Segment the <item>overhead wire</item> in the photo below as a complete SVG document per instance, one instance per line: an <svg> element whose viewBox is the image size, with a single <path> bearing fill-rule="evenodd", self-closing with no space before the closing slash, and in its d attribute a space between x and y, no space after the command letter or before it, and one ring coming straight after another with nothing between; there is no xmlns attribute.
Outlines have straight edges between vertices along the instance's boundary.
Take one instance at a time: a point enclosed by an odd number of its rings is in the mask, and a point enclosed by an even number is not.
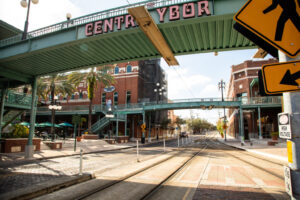
<svg viewBox="0 0 300 200"><path fill-rule="evenodd" d="M187 90L191 95L193 98L196 98L192 91L190 90L187 84L181 75L177 70L175 67L172 67L178 75L180 79L181 79L185 86Z"/></svg>

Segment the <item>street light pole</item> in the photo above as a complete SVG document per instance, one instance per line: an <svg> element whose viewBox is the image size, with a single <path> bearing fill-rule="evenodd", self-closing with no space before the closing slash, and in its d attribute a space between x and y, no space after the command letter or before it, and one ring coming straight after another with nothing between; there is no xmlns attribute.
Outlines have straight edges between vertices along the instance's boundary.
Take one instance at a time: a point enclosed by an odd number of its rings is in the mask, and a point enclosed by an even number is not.
<svg viewBox="0 0 300 200"><path fill-rule="evenodd" d="M28 4L26 0L21 0L21 2L20 2L22 7L26 8L27 6L27 13L26 20L24 26L24 30L22 36L22 40L25 40L27 37L28 28L29 24L29 17L30 9L31 1L33 2L31 3L37 4L39 1L40 0L28 0Z"/></svg>
<svg viewBox="0 0 300 200"><path fill-rule="evenodd" d="M225 89L225 83L222 78L221 80L218 84L220 90L221 88L221 92L222 102L224 102L223 89ZM226 127L226 120L225 107L224 108L224 116L223 121L224 127L225 127ZM226 129L227 128L225 128L224 129L224 137L225 135L224 139L226 142Z"/></svg>
<svg viewBox="0 0 300 200"><path fill-rule="evenodd" d="M62 106L58 105L57 106L57 101L58 97L56 95L53 99L52 97L52 101L48 108L50 109L52 114L51 120L52 126L51 126L52 142L53 142L55 138L54 139L55 128L54 130L55 126L54 128L55 124L55 111L57 110L61 110Z"/></svg>

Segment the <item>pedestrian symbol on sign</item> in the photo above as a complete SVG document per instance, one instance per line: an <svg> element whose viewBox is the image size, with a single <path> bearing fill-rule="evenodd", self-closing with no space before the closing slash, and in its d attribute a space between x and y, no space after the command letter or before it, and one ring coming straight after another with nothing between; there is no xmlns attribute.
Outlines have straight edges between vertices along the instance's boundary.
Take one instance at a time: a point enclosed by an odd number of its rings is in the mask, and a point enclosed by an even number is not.
<svg viewBox="0 0 300 200"><path fill-rule="evenodd" d="M272 4L262 12L265 14L266 14L277 8L278 4L282 8L282 12L278 20L277 24L275 37L275 41L281 41L284 30L285 25L288 20L290 19L291 21L298 30L300 33L300 18L298 14L296 9L296 5L295 0L272 0ZM300 0L298 0L298 1L300 5Z"/></svg>

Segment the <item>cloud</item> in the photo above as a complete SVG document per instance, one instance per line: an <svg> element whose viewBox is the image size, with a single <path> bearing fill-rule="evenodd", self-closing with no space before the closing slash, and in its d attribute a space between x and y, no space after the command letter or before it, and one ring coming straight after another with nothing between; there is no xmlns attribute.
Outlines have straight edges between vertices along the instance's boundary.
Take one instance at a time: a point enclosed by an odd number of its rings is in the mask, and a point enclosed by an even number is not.
<svg viewBox="0 0 300 200"><path fill-rule="evenodd" d="M29 31L37 29L54 24L61 22L66 20L66 13L71 13L73 18L81 16L82 14L81 10L72 3L71 0L40 0L38 4L31 4L29 18ZM27 11L28 10L20 6L20 0L0 0L0 19L22 30L24 29L24 25Z"/></svg>
<svg viewBox="0 0 300 200"><path fill-rule="evenodd" d="M170 99L179 99L184 97L185 98L194 98L198 96L199 91L202 88L212 80L210 78L200 74L193 74L190 72L185 68L170 68L166 70L166 71L168 78L168 90L169 94L168 94Z"/></svg>

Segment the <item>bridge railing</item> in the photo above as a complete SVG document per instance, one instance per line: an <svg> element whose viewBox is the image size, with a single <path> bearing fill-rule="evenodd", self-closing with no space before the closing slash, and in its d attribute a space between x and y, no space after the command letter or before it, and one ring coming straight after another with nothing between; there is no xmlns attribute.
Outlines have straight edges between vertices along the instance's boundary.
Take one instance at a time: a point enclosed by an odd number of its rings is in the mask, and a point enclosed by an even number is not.
<svg viewBox="0 0 300 200"><path fill-rule="evenodd" d="M58 111L55 112L66 111L70 111L74 112L79 111L88 111L89 109L88 105L62 105L62 109ZM37 111L42 112L50 111L48 107L49 106L42 106L37 108ZM95 111L95 106L93 104L92 108L92 111Z"/></svg>
<svg viewBox="0 0 300 200"><path fill-rule="evenodd" d="M15 105L17 106L19 105L26 106L30 107L31 105L32 99L32 95L30 94L19 93L14 91L8 90L7 94L5 98L5 104ZM1 91L0 93L0 99L1 97Z"/></svg>
<svg viewBox="0 0 300 200"><path fill-rule="evenodd" d="M241 101L243 105L249 105L266 104L281 104L281 96L271 96L267 97L250 97L252 98L245 97L241 97L240 100Z"/></svg>
<svg viewBox="0 0 300 200"><path fill-rule="evenodd" d="M196 0L160 0L152 1L148 0L150 1L145 1L128 5L106 10L76 18L73 19L68 21L64 21L59 23L42 28L29 32L28 31L27 37L28 39L38 37L47 34L59 31L65 29L70 28L75 26L79 26L87 23L99 20L113 17L127 14L128 12L128 8L130 8L140 6L145 6L149 9L153 9L158 8L163 6L167 6L177 4L188 2L192 2ZM16 43L20 41L21 41L22 36L21 34L19 35L5 39L0 41L0 47Z"/></svg>

